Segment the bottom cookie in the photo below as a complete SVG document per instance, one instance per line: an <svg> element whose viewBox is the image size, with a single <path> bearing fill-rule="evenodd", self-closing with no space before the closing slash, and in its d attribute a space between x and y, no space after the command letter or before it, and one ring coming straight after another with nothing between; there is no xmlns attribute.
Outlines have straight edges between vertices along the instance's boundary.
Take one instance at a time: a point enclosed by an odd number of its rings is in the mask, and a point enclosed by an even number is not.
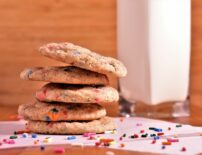
<svg viewBox="0 0 202 155"><path fill-rule="evenodd" d="M102 133L106 131L115 129L116 127L116 126L112 118L108 117L104 117L102 118L97 120L89 121L71 122L52 122L34 121L28 121L27 126L28 129L32 132L46 134L81 134L89 132L100 133Z"/></svg>

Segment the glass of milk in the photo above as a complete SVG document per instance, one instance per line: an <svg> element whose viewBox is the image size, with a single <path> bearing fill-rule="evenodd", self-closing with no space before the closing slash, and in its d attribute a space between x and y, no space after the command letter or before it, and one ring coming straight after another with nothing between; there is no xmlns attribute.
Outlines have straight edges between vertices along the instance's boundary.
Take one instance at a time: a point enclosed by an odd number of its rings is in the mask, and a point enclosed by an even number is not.
<svg viewBox="0 0 202 155"><path fill-rule="evenodd" d="M190 57L190 32L191 0L117 0L117 15L118 53L119 59L123 61L128 70L128 75L120 80L120 91L121 95L120 106L120 114L127 116L133 115L157 117L170 117L189 116L189 104L188 100L189 92Z"/></svg>

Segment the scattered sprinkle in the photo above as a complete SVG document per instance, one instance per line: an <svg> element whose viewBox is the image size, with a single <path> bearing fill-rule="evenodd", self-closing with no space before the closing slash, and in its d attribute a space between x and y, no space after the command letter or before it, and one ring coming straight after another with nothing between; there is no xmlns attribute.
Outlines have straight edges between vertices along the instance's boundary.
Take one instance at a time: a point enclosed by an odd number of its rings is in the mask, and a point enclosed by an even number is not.
<svg viewBox="0 0 202 155"><path fill-rule="evenodd" d="M32 134L31 137L33 138L37 138L37 134Z"/></svg>
<svg viewBox="0 0 202 155"><path fill-rule="evenodd" d="M27 138L29 136L28 133L23 133L22 136L22 138Z"/></svg>
<svg viewBox="0 0 202 155"><path fill-rule="evenodd" d="M126 136L125 132L122 136L122 137L126 137Z"/></svg>
<svg viewBox="0 0 202 155"><path fill-rule="evenodd" d="M163 145L161 148L164 149L167 147Z"/></svg>
<svg viewBox="0 0 202 155"><path fill-rule="evenodd" d="M178 124L177 123L176 128L182 127L182 125L180 124Z"/></svg>
<svg viewBox="0 0 202 155"><path fill-rule="evenodd" d="M168 127L168 130L171 130L171 127Z"/></svg>
<svg viewBox="0 0 202 155"><path fill-rule="evenodd" d="M140 133L144 133L145 131L144 130L140 130Z"/></svg>
<svg viewBox="0 0 202 155"><path fill-rule="evenodd" d="M17 139L19 137L17 135L13 135L8 138L12 139Z"/></svg>
<svg viewBox="0 0 202 155"><path fill-rule="evenodd" d="M179 139L174 138L176 139L172 138L168 138L167 141L170 142L179 142Z"/></svg>
<svg viewBox="0 0 202 155"><path fill-rule="evenodd" d="M161 136L165 134L162 132L157 133L158 136Z"/></svg>
<svg viewBox="0 0 202 155"><path fill-rule="evenodd" d="M122 143L120 145L121 148L125 147L125 145L126 144Z"/></svg>
<svg viewBox="0 0 202 155"><path fill-rule="evenodd" d="M8 139L7 144L15 144L15 141L13 140L9 140Z"/></svg>
<svg viewBox="0 0 202 155"><path fill-rule="evenodd" d="M154 140L150 143L153 144L157 143L156 142L156 140Z"/></svg>
<svg viewBox="0 0 202 155"><path fill-rule="evenodd" d="M99 142L95 142L95 146L100 146L102 144Z"/></svg>
<svg viewBox="0 0 202 155"><path fill-rule="evenodd" d="M69 136L68 135L67 140L72 140L76 139L76 136Z"/></svg>
<svg viewBox="0 0 202 155"><path fill-rule="evenodd" d="M154 139L155 140L161 139L160 138L159 136L155 136Z"/></svg>
<svg viewBox="0 0 202 155"><path fill-rule="evenodd" d="M57 153L64 153L65 151L66 150L62 147L56 147L55 149L54 147L54 152Z"/></svg>
<svg viewBox="0 0 202 155"><path fill-rule="evenodd" d="M184 152L187 150L185 147L182 147L181 151Z"/></svg>
<svg viewBox="0 0 202 155"><path fill-rule="evenodd" d="M148 136L147 132L146 134L142 134L141 136L142 138L146 138Z"/></svg>
<svg viewBox="0 0 202 155"><path fill-rule="evenodd" d="M167 141L166 142L162 142L162 145L171 145L171 142Z"/></svg>

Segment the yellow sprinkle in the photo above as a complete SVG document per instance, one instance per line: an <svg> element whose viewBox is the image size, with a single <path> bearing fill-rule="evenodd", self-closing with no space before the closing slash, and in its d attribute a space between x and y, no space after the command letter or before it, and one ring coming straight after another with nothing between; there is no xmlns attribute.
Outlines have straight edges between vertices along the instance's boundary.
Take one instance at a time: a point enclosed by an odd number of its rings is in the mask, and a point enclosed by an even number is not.
<svg viewBox="0 0 202 155"><path fill-rule="evenodd" d="M174 134L173 137L176 138L179 136L176 134Z"/></svg>
<svg viewBox="0 0 202 155"><path fill-rule="evenodd" d="M112 145L117 143L114 141L110 142L109 141L109 145Z"/></svg>

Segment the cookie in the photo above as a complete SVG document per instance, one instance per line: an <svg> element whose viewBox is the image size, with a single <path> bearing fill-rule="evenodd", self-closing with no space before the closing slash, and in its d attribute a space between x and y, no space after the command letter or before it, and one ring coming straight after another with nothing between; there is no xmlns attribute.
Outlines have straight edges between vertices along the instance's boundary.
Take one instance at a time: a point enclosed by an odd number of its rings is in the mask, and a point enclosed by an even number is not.
<svg viewBox="0 0 202 155"><path fill-rule="evenodd" d="M118 101L119 97L119 95L116 89L113 88L108 86L93 86L75 85L57 84L53 83L49 83L36 92L36 97L39 101L48 102L55 102L76 103L107 103L114 102Z"/></svg>
<svg viewBox="0 0 202 155"><path fill-rule="evenodd" d="M63 42L65 43L50 43L43 46L39 48L39 52L43 55L56 60L64 62L73 66L75 66L89 70L96 72L98 72L104 74L112 74L118 77L121 77L126 76L127 72L126 68L123 64L123 63L118 60L113 58L100 55L85 48L75 45L71 43Z"/></svg>
<svg viewBox="0 0 202 155"><path fill-rule="evenodd" d="M49 121L64 121L87 120L91 120L98 119L105 116L106 114L106 109L101 106L95 103L93 104L70 103L69 104L55 103L45 103L37 101L33 104L26 104L20 105L18 110L19 114L23 116L26 119L32 120Z"/></svg>
<svg viewBox="0 0 202 155"><path fill-rule="evenodd" d="M108 83L108 79L106 75L90 71L76 67L72 66L64 66L62 67L38 67L26 69L23 71L22 71L20 75L21 79L26 80L30 80L41 81L58 83L77 84L86 84L103 85L107 85Z"/></svg>
<svg viewBox="0 0 202 155"><path fill-rule="evenodd" d="M106 131L115 129L116 127L116 126L112 118L108 117L103 117L103 118L96 120L90 121L72 122L51 122L33 121L28 121L28 123L26 125L27 128L32 132L46 134L81 134L90 132L97 133L102 133Z"/></svg>

